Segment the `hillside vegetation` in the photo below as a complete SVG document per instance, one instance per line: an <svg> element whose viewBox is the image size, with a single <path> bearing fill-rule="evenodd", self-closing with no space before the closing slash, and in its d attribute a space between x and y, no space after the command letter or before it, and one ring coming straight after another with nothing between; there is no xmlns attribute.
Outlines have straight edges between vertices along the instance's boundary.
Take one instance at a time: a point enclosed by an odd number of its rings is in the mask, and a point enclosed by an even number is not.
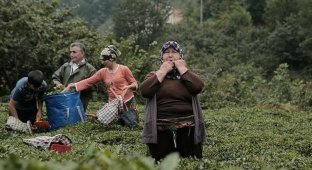
<svg viewBox="0 0 312 170"><path fill-rule="evenodd" d="M203 1L185 0L62 0L0 0L0 102L0 169L148 169L312 169L312 122L312 23L312 0L207 0ZM204 145L204 160L180 159L176 155L172 155L160 164L156 164L147 156L147 148L141 142L144 100L140 94L137 95L141 117L140 126L134 130L116 125L104 129L96 120L91 119L86 122L52 132L29 135L8 131L3 128L7 118L7 108L8 96L18 80L31 70L38 69L42 70L49 85L51 85L51 76L61 65L69 60L69 45L76 40L86 44L86 59L98 69L102 68L99 58L100 51L109 44L114 44L123 53L118 57L117 62L128 66L139 83L143 81L146 74L159 68L161 44L169 40L177 40L181 45L188 68L197 73L204 81L205 87L199 98L205 115L206 139ZM73 151L60 155L32 147L23 143L22 139L45 135L52 136L60 133L67 135L75 142ZM107 100L105 90L101 84L96 92L88 112L93 113ZM172 24L166 22L173 11L179 11L182 21Z"/></svg>
<svg viewBox="0 0 312 170"><path fill-rule="evenodd" d="M291 169L312 169L312 147L311 143L312 139L312 133L311 129L312 121L312 115L310 112L296 111L291 112L276 108L270 109L253 107L249 108L228 107L218 110L204 110L206 133L206 138L204 145L203 160L185 159L178 160L175 156L168 158L169 163L164 170L170 167L183 170L192 169L278 169L282 168ZM95 119L88 120L86 123L81 123L54 131L29 135L5 130L3 125L6 121L6 117L7 110L5 104L1 103L0 125L0 138L1 142L0 151L0 169L21 169L21 167L35 170L52 169L79 169L91 170L96 168L111 169L111 170L118 169L155 169L160 168L165 165L155 165L151 158L148 158L147 147L141 142L143 107L139 106L140 114L140 127L132 129L118 125L113 125L104 129ZM73 151L62 154L51 153L25 144L22 140L25 139L40 136L53 136L57 134L66 134L73 142ZM90 108L93 112L99 107L100 103L92 103Z"/></svg>

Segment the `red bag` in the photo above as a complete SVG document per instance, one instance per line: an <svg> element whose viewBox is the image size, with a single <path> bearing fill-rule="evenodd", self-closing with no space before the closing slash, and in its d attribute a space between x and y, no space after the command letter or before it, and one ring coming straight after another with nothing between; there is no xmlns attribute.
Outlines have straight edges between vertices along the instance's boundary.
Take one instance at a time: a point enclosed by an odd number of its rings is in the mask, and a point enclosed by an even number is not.
<svg viewBox="0 0 312 170"><path fill-rule="evenodd" d="M72 146L65 145L59 144L52 144L50 147L50 151L53 151L51 152L56 151L59 153L62 153L71 151L72 150Z"/></svg>
<svg viewBox="0 0 312 170"><path fill-rule="evenodd" d="M36 132L48 132L50 130L51 126L48 121L38 121L36 122L35 122L33 126L33 130Z"/></svg>

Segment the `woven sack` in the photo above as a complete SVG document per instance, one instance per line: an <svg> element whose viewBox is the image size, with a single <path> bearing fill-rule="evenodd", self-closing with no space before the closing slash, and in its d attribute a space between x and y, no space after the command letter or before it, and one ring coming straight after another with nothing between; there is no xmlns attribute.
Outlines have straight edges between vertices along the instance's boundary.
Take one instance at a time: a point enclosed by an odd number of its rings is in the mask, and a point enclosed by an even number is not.
<svg viewBox="0 0 312 170"><path fill-rule="evenodd" d="M122 105L122 98L121 96L117 96L115 99L105 104L101 109L96 112L96 115L99 121L105 126L107 126L112 123L118 120L118 114Z"/></svg>
<svg viewBox="0 0 312 170"><path fill-rule="evenodd" d="M52 137L48 136L40 136L33 138L27 139L23 139L23 142L29 145L46 150L50 150L52 145L55 144L63 145L68 146L72 146L72 142L70 138L67 136L63 134L58 134Z"/></svg>
<svg viewBox="0 0 312 170"><path fill-rule="evenodd" d="M12 116L9 116L6 125L5 123L5 128L9 130L12 130L26 133L31 134L32 134L31 124L30 121L27 121L27 123L24 123L18 119Z"/></svg>

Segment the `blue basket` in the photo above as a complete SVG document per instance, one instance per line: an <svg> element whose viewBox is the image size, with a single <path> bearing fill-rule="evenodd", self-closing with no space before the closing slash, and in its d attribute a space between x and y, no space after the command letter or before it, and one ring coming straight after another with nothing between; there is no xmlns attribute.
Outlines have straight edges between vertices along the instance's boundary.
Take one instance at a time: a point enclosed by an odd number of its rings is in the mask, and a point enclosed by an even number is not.
<svg viewBox="0 0 312 170"><path fill-rule="evenodd" d="M49 123L51 126L51 130L53 130L82 121L83 123L86 119L86 116L82 103L80 99L80 94L77 92L67 92L65 93L60 93L52 95L46 96L45 98L47 114L48 119Z"/></svg>

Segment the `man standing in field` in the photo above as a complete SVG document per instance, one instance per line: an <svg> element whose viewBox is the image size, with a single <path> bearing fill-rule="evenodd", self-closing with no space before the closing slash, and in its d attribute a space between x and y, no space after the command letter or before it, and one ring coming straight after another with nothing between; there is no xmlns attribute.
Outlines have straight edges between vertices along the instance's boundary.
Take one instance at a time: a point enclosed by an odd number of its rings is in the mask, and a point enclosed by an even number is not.
<svg viewBox="0 0 312 170"><path fill-rule="evenodd" d="M70 44L70 61L64 64L52 75L52 79L55 86L57 87L62 86L66 87L68 84L77 82L83 80L92 76L96 71L96 69L90 64L86 61L85 56L85 47L82 43L78 42L77 42ZM86 111L88 104L89 101L92 97L92 87L87 89L80 92L80 98L83 104L84 110Z"/></svg>

